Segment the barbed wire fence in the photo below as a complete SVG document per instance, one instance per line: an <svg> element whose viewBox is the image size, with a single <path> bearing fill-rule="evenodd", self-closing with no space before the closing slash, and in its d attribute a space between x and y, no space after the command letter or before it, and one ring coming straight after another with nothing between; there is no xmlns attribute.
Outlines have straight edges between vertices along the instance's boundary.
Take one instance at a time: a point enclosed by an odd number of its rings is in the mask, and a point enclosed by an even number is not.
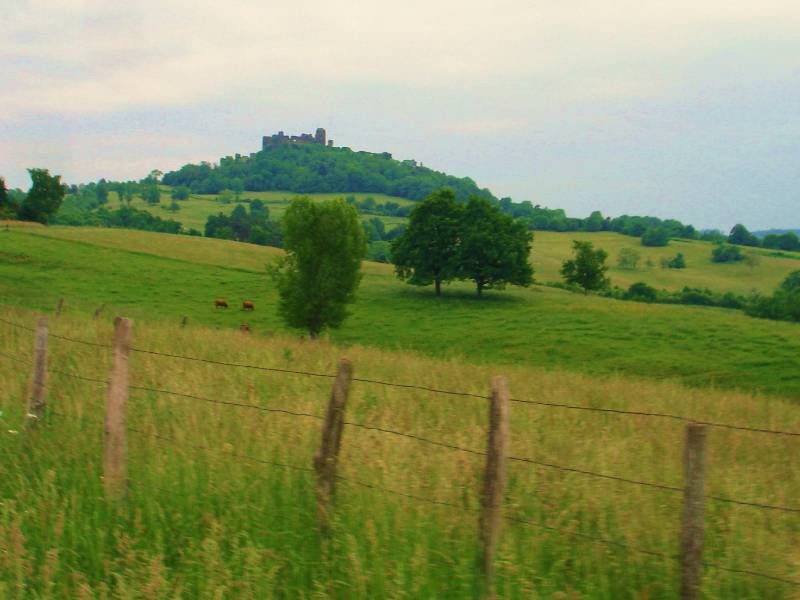
<svg viewBox="0 0 800 600"><path fill-rule="evenodd" d="M117 317L112 345L51 333L46 318L41 317L35 328L0 317L0 323L35 335L32 361L0 351L0 358L31 368L27 410L31 428L48 413L67 416L47 406L48 374L56 374L107 388L103 431L103 480L109 501L124 501L128 483L127 437L128 433L199 452L215 453L220 451L208 446L188 444L176 438L126 425L128 398L130 390L264 413L277 413L321 422L322 440L311 466L293 465L228 451L225 457L292 470L313 473L316 477L316 497L321 531L327 535L337 483L356 486L410 501L475 514L478 518L482 554L481 563L487 594L492 594L494 578L494 555L503 522L529 526L588 543L596 543L630 552L679 562L681 598L698 599L703 568L736 573L800 587L800 581L754 570L733 568L707 561L703 557L705 502L723 503L788 514L800 514L800 508L705 493L705 453L707 430L716 428L770 436L800 437L799 432L696 419L682 415L541 401L510 397L505 378L493 378L489 395L353 376L352 364L343 358L334 374L230 362L135 347L131 344L133 321ZM686 424L683 486L640 480L508 454L508 408L510 403L534 405L554 409L669 420ZM683 499L679 553L673 554L642 548L607 538L547 526L527 519L503 514L502 505L508 461L681 495ZM471 509L455 503L434 499L340 475L337 470L343 427L360 429L411 440L420 444L485 458L479 509ZM258 405L251 402L213 398L162 388L130 384L127 359L132 352L163 358L203 363L228 368L245 369L331 380L332 387L326 415ZM353 382L440 395L467 397L487 402L489 415L486 450L470 448L404 431L344 419L350 386ZM54 369L48 366L48 339L112 350L113 362L109 378L91 377L77 372Z"/></svg>

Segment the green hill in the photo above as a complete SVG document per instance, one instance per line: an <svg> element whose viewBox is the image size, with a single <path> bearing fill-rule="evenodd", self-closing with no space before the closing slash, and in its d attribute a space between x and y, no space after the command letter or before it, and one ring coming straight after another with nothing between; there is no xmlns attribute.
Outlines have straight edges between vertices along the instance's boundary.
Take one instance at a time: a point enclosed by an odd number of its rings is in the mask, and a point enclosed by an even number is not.
<svg viewBox="0 0 800 600"><path fill-rule="evenodd" d="M800 325L749 318L740 312L720 309L632 303L576 294L539 286L489 295L482 301L476 300L469 284L453 284L439 301L427 290L420 290L396 281L391 266L366 262L364 280L351 318L330 337L339 343L357 343L416 352L461 361L561 368L589 373L627 375L678 380L688 384L763 391L800 399L800 376L796 367L800 346ZM276 294L264 271L265 264L280 253L278 249L212 239L112 229L53 227L29 227L0 232L0 295L6 303L50 311L62 296L71 309L89 313L101 305L132 316L176 322L186 315L190 321L235 329L245 320L259 333L286 331L276 314ZM213 299L224 296L235 306L244 299L256 300L257 311L246 315L237 310L214 310Z"/></svg>
<svg viewBox="0 0 800 600"><path fill-rule="evenodd" d="M252 191L288 191L301 194L314 193L374 193L418 200L443 187L451 187L459 199L465 200L472 196L495 198L488 190L479 188L472 179L455 177L425 167L412 160L397 161L388 153L377 154L340 147L329 147L312 144L285 144L267 148L247 156L223 157L216 166L209 163L188 164L163 176L163 184L173 186L187 186L196 194L216 194L225 189Z"/></svg>

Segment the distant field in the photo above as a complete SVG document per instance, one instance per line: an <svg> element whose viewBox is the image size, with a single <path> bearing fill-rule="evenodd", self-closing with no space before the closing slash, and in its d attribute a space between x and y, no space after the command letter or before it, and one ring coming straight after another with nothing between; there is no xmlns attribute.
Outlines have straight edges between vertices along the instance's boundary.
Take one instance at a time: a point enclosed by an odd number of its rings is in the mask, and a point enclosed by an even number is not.
<svg viewBox="0 0 800 600"><path fill-rule="evenodd" d="M330 338L341 343L358 343L463 361L558 368L587 373L615 373L681 381L687 384L762 391L800 400L800 325L749 318L739 311L623 302L538 287L490 293L478 301L467 283L447 286L443 299L395 280L391 266L366 262L364 280L351 318ZM3 303L50 311L63 296L69 310L86 313L105 303L109 313L175 322L188 315L189 321L234 329L245 320L259 333L286 331L275 312L276 296L263 268L280 250L219 240L131 231L88 228L51 227L0 231L0 297ZM226 297L236 308L242 299L255 299L257 309L253 314L213 309L213 298Z"/></svg>
<svg viewBox="0 0 800 600"><path fill-rule="evenodd" d="M609 276L613 285L625 288L640 280L652 286L669 290L679 290L686 286L747 295L754 293L771 293L791 271L800 269L800 253L784 252L782 257L771 256L771 250L752 248L743 249L745 256L754 256L756 260L730 264L711 263L710 257L713 245L707 242L674 240L667 246L658 248L641 246L640 239L609 232L587 233L562 233L539 231L534 233L532 260L536 280L543 283L561 281L560 270L562 263L572 255L572 240L587 240L608 252ZM137 197L132 203L134 207L146 210L157 216L177 220L186 227L203 231L208 216L219 212L230 213L236 204L223 204L214 196L194 196L189 200L180 202L181 210L175 213L165 210L169 203L167 191L161 205L152 207ZM271 219L280 219L292 194L283 192L246 192L241 195L245 198L257 198L267 202ZM379 204L392 201L402 205L415 204L410 200L377 194L309 194L314 199L325 199L352 195L360 200L371 195ZM617 260L622 248L632 248L640 252L641 259L636 270L618 269ZM687 267L681 270L661 268L661 260L673 258L679 252L685 256ZM388 229L407 222L406 218L381 216ZM109 204L113 209L120 204L113 192ZM365 221L375 215L361 215Z"/></svg>
<svg viewBox="0 0 800 600"><path fill-rule="evenodd" d="M709 242L672 240L667 247L642 247L640 239L609 232L587 233L561 233L538 231L535 234L532 261L536 269L536 279L544 282L561 280L560 272L561 264L572 255L572 240L590 241L597 247L605 249L609 256L607 262L611 267L608 274L613 285L626 288L636 281L643 281L654 287L675 290L688 286L747 294L754 292L771 293L791 271L800 269L800 253L787 253L791 258L770 256L770 250L755 248L742 248L744 254L758 257L755 265L750 266L744 262L734 263L713 263L710 259L713 245ZM641 260L636 270L626 270L616 267L620 249L628 247L641 252ZM673 258L679 252L683 254L687 265L686 269L667 269L660 266L661 258Z"/></svg>
<svg viewBox="0 0 800 600"><path fill-rule="evenodd" d="M222 212L228 215L238 203L224 204L217 195L193 195L187 200L178 202L181 209L174 213L166 209L171 203L169 188L165 187L162 192L162 202L158 205L149 205L139 197L135 197L131 204L135 208L147 211L156 216L181 222L185 229L193 228L203 232L208 216ZM271 220L280 219L290 199L302 195L289 192L242 192L241 199L260 199L268 206ZM379 194L353 193L329 194L316 193L305 195L316 200L322 200L352 196L360 200L371 197L379 204L393 202L402 206L415 204L411 200ZM405 222L405 218L378 216L389 227ZM108 207L113 209L121 206L117 193L113 192L109 194ZM362 219L367 220L377 215L363 215Z"/></svg>

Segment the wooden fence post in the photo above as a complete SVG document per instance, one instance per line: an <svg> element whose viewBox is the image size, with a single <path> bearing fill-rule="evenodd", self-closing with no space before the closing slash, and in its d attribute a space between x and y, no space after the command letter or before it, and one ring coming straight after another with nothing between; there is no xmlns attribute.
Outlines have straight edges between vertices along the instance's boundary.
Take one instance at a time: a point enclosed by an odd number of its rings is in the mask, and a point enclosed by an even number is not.
<svg viewBox="0 0 800 600"><path fill-rule="evenodd" d="M323 425L320 450L314 459L314 466L317 476L316 497L321 528L325 533L329 527L329 512L335 489L337 461L341 444L341 440L346 403L353 374L353 368L351 362L346 359L340 359L338 367L337 375L333 385L329 404Z"/></svg>
<svg viewBox="0 0 800 600"><path fill-rule="evenodd" d="M695 600L700 597L702 559L704 535L704 480L706 429L704 425L691 423L687 425L684 458L685 488L682 521L680 556L681 562L681 599L686 600Z"/></svg>
<svg viewBox="0 0 800 600"><path fill-rule="evenodd" d="M113 350L113 366L109 383L106 407L104 434L104 484L108 497L116 499L123 497L126 491L127 481L127 451L126 428L128 389L128 358L132 337L133 323L131 319L116 317Z"/></svg>
<svg viewBox="0 0 800 600"><path fill-rule="evenodd" d="M509 425L509 393L506 379L502 377L493 377L491 385L491 393L489 409L489 424L487 454L483 491L481 499L480 532L482 547L481 565L485 579L485 593L487 597L494 597L494 571L493 560L500 532L502 503L506 479L505 472Z"/></svg>
<svg viewBox="0 0 800 600"><path fill-rule="evenodd" d="M96 310L93 317L96 321L99 318L105 308L106 304L101 304Z"/></svg>
<svg viewBox="0 0 800 600"><path fill-rule="evenodd" d="M35 334L33 363L27 415L31 421L37 421L43 418L46 403L47 387L48 323L47 317L42 317L38 320Z"/></svg>
<svg viewBox="0 0 800 600"><path fill-rule="evenodd" d="M60 316L63 310L64 304L64 298L60 297L57 304L56 311L56 316Z"/></svg>

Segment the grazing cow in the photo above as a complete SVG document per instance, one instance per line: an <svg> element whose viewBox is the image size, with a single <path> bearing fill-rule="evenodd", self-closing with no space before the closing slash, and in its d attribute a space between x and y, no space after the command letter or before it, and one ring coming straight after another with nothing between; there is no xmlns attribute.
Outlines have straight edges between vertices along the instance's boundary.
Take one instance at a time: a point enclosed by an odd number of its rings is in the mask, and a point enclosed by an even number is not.
<svg viewBox="0 0 800 600"><path fill-rule="evenodd" d="M250 333L251 330L249 325L245 323L244 323L240 325L240 331L244 333Z"/></svg>
<svg viewBox="0 0 800 600"><path fill-rule="evenodd" d="M215 298L215 308L223 308L227 309L228 308L228 304L226 300L224 299L217 298L216 300Z"/></svg>
<svg viewBox="0 0 800 600"><path fill-rule="evenodd" d="M245 310L254 310L254 305L253 301L248 300L244 300L242 305L242 309Z"/></svg>

